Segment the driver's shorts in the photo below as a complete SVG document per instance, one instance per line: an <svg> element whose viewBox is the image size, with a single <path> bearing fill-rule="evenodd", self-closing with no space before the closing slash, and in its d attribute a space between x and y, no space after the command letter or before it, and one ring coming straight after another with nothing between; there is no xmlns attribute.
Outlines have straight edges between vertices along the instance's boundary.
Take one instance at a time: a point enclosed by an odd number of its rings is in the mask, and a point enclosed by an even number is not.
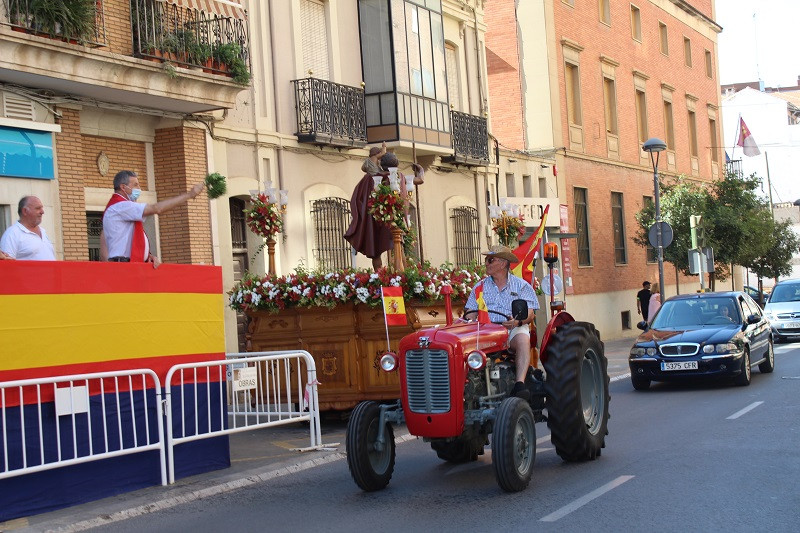
<svg viewBox="0 0 800 533"><path fill-rule="evenodd" d="M522 324L524 325L515 327L510 330L508 340L510 341L518 334L524 334L530 337L530 324Z"/></svg>

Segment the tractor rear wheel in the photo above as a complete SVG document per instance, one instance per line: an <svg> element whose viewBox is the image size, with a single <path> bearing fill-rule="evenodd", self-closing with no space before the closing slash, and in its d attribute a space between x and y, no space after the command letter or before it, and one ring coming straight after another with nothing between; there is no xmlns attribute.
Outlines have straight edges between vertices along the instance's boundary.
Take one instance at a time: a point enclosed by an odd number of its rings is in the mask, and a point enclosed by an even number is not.
<svg viewBox="0 0 800 533"><path fill-rule="evenodd" d="M522 399L515 397L505 398L497 409L494 429L492 435L492 459L497 481L502 489L509 492L523 491L528 485L532 476L535 458L536 446L535 421L530 405Z"/></svg>
<svg viewBox="0 0 800 533"><path fill-rule="evenodd" d="M551 432L551 440L559 456L566 461L582 461L594 459L600 455L605 443L609 413L609 378L607 372L607 360L604 354L604 346L593 324L585 322L571 322L559 327L548 344L546 361L544 365L546 373L545 385L548 426Z"/></svg>
<svg viewBox="0 0 800 533"><path fill-rule="evenodd" d="M351 475L358 486L365 491L374 491L386 488L392 476L395 462L395 442L391 424L386 423L384 430L384 441L381 445L377 441L379 432L380 416L380 407L376 402L366 401L358 404L352 413L348 422L346 434L346 448L348 465Z"/></svg>

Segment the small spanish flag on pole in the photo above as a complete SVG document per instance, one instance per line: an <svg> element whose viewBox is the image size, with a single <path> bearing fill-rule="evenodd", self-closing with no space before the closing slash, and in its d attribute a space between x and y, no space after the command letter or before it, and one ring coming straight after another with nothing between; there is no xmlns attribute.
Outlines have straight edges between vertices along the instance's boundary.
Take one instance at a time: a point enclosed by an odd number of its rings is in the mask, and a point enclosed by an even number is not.
<svg viewBox="0 0 800 533"><path fill-rule="evenodd" d="M387 326L402 326L407 324L407 320L406 315L402 290L402 287L393 287L381 287L385 319Z"/></svg>
<svg viewBox="0 0 800 533"><path fill-rule="evenodd" d="M477 318L479 323L491 323L489 316L488 309L483 296L483 282L480 282L475 288L475 293L476 301L478 308L478 314Z"/></svg>

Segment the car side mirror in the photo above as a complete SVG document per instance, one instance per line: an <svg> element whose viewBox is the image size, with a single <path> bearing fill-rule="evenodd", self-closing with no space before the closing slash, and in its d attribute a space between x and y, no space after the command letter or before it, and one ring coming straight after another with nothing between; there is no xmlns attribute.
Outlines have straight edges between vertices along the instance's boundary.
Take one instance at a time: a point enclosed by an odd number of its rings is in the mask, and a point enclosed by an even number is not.
<svg viewBox="0 0 800 533"><path fill-rule="evenodd" d="M759 323L761 319L762 318L755 314L752 314L747 317L747 324L754 324Z"/></svg>
<svg viewBox="0 0 800 533"><path fill-rule="evenodd" d="M643 331L647 330L648 326L648 324L646 321L642 320L643 321L639 321L636 325L637 328Z"/></svg>
<svg viewBox="0 0 800 533"><path fill-rule="evenodd" d="M516 299L512 301L511 310L512 308L512 316L514 320L523 320L527 319L528 315L528 308L527 301L523 299Z"/></svg>

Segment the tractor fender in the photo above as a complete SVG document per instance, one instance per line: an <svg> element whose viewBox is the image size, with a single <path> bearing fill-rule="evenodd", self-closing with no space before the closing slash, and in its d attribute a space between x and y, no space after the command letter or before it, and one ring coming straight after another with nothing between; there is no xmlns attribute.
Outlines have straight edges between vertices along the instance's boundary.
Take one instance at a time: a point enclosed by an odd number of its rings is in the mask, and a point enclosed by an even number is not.
<svg viewBox="0 0 800 533"><path fill-rule="evenodd" d="M567 323L576 321L573 316L565 311L560 311L551 318L546 327L542 339L541 347L539 351L542 364L547 360L547 346L555 329Z"/></svg>

